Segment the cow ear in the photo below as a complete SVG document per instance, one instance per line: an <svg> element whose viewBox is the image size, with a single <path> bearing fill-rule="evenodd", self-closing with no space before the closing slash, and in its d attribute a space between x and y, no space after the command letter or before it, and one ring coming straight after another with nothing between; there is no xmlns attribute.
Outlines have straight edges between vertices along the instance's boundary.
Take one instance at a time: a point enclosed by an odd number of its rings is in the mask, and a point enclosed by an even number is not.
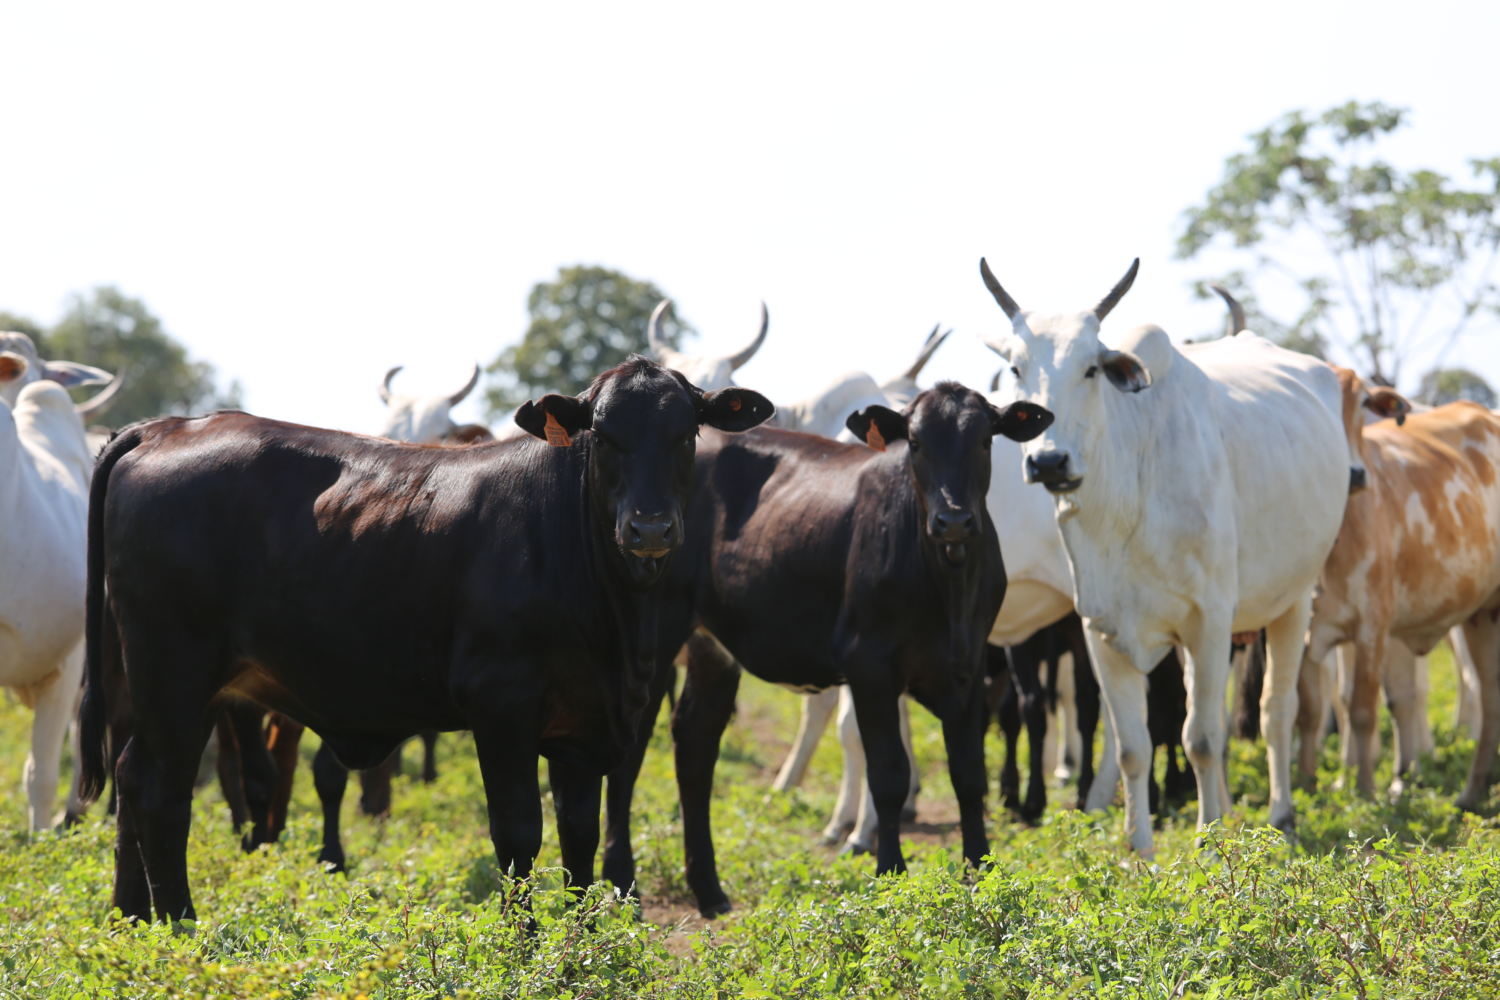
<svg viewBox="0 0 1500 1000"><path fill-rule="evenodd" d="M592 409L590 403L579 398L550 393L539 400L529 401L518 409L514 418L516 423L530 434L545 441L555 447L566 447L572 444L572 437L579 432L592 426Z"/></svg>
<svg viewBox="0 0 1500 1000"><path fill-rule="evenodd" d="M1040 435L1054 420L1053 412L1034 403L1018 401L1001 408L990 406L992 430L995 434L999 434L1018 442L1026 442Z"/></svg>
<svg viewBox="0 0 1500 1000"><path fill-rule="evenodd" d="M775 407L766 397L752 390L735 387L702 394L698 403L699 423L724 431L735 432L744 431L759 425L775 414Z"/></svg>
<svg viewBox="0 0 1500 1000"><path fill-rule="evenodd" d="M884 451L888 442L906 438L908 429L906 417L882 405L872 405L850 415L846 421L847 429L874 450Z"/></svg>
<svg viewBox="0 0 1500 1000"><path fill-rule="evenodd" d="M14 352L7 351L0 354L0 382L11 382L23 376L28 368L28 362L26 358Z"/></svg>
<svg viewBox="0 0 1500 1000"><path fill-rule="evenodd" d="M99 368L71 361L48 361L43 364L43 377L69 388L83 386L108 384L115 379L113 375Z"/></svg>
<svg viewBox="0 0 1500 1000"><path fill-rule="evenodd" d="M1103 349L1099 356L1099 364L1111 383L1120 391L1134 393L1148 388L1152 383L1150 372L1139 358L1126 351Z"/></svg>
<svg viewBox="0 0 1500 1000"><path fill-rule="evenodd" d="M1410 402L1392 388L1380 386L1370 388L1362 406L1383 418L1394 418L1398 426L1404 423L1405 418L1412 410Z"/></svg>

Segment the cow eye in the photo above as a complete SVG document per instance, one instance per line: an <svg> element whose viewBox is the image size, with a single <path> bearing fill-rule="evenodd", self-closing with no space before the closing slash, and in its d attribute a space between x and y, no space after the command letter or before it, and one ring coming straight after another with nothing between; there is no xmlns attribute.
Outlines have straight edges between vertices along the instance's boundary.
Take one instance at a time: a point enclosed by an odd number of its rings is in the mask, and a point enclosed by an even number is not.
<svg viewBox="0 0 1500 1000"><path fill-rule="evenodd" d="M1020 378L1020 373L1018 367L1014 365L1010 366L1010 371L1015 378L1019 380Z"/></svg>
<svg viewBox="0 0 1500 1000"><path fill-rule="evenodd" d="M1094 378L1098 371L1098 365L1091 365L1086 371L1084 377L1090 379Z"/></svg>
<svg viewBox="0 0 1500 1000"><path fill-rule="evenodd" d="M920 442L915 438L910 438L908 442L909 452L914 453L920 451Z"/></svg>

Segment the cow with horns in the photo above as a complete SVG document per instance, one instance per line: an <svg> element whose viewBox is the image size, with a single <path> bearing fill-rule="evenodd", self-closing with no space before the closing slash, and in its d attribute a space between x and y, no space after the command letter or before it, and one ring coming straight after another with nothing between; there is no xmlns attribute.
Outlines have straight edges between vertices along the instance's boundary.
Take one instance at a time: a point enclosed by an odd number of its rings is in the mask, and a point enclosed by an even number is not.
<svg viewBox="0 0 1500 1000"><path fill-rule="evenodd" d="M1051 492L1057 520L1073 571L1077 608L1088 628L1088 643L1117 741L1117 761L1125 777L1127 825L1131 846L1144 857L1155 853L1147 803L1147 674L1175 644L1183 648L1189 702L1182 737L1197 777L1200 827L1218 820L1230 806L1222 759L1226 738L1225 699L1232 634L1267 629L1268 665L1262 704L1267 742L1271 823L1289 834L1295 825L1290 789L1291 732L1296 709L1296 685L1315 584L1338 532L1349 493L1352 458L1340 421L1341 390L1330 366L1250 334L1179 348L1157 326L1138 327L1111 349L1100 340L1101 323L1132 285L1139 261L1093 310L1053 316L1024 312L981 260L983 281L1009 320L1010 330L988 344L1009 362L1021 396L1055 411L1057 421L1024 448L1026 478Z"/></svg>
<svg viewBox="0 0 1500 1000"><path fill-rule="evenodd" d="M164 418L127 427L105 450L92 486L89 517L86 686L81 716L84 797L98 794L105 778L108 673L123 671L131 696L130 738L116 765L119 811L114 902L127 917L192 918L185 857L193 776L219 700L245 697L299 719L319 733L347 767L372 767L421 728L473 730L489 808L491 837L501 870L527 875L541 843L538 755L549 757L565 865L573 869L597 847L598 776L614 765L633 736L657 662L658 581L681 543L700 427L743 431L772 415L767 399L744 388L707 393L644 358L634 358L598 377L581 396L548 395L521 408L516 419L531 437L458 449L423 447L272 421L230 411L196 419Z"/></svg>

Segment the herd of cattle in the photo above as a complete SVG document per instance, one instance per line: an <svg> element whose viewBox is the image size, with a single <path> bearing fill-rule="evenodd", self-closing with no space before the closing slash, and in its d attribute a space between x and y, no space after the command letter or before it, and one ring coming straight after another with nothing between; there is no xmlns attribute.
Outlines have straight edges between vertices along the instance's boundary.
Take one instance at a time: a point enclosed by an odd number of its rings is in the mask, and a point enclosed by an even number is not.
<svg viewBox="0 0 1500 1000"><path fill-rule="evenodd" d="M1136 265L1092 310L1051 316L1023 310L981 260L982 279L1009 322L990 346L1005 361L989 396L949 381L919 392L916 378L945 335L935 329L909 371L883 386L865 374L847 375L810 401L780 406L730 380L767 336L724 358L690 357L661 343L659 306L647 333L657 361L636 357L602 374L579 396L551 394L523 405L499 437L448 416L479 376L449 397L407 397L382 384L388 419L382 438L317 429L230 412L134 423L97 447L81 420L106 397L75 407L62 386L111 383L108 372L40 357L24 335L0 338L0 681L37 711L25 778L33 830L50 825L65 732L77 706L77 773L64 815L70 821L114 779L118 830L114 903L127 917L193 917L185 857L194 782L203 746L218 727L226 790L252 845L274 838L284 819L297 735L308 725L323 739L313 775L325 809L324 861L343 866L337 821L348 768L381 769L413 734L472 730L500 867L524 876L541 847L538 759L546 756L564 866L577 884L593 882L608 777L603 877L634 886L629 814L634 783L681 650L687 667L672 719L689 885L705 915L730 908L716 871L709 810L717 752L743 672L808 693L801 729L776 786L795 785L836 704L847 766L831 833L876 853L879 872L903 869L899 824L915 790L905 695L940 719L967 860L986 855L984 729L998 698L1011 752L1001 791L1026 817L1040 813L1048 694L1076 707L1057 740L1072 744L1090 807L1107 805L1122 779L1129 842L1145 858L1154 851L1148 805L1154 745L1167 745L1171 774L1195 778L1201 827L1230 808L1224 768L1232 644L1264 642L1259 704L1270 775L1270 822L1291 835L1293 728L1301 734L1300 771L1313 773L1330 699L1361 791L1372 791L1380 691L1397 725L1397 783L1430 742L1419 657L1447 634L1471 676L1479 742L1460 806L1482 802L1500 729L1500 415L1470 403L1416 408L1392 390L1250 334L1232 297L1229 337L1180 347L1152 325L1100 340L1100 326L1136 278ZM1032 770L1022 802L1013 748L1023 721L1030 731ZM1090 789L1092 732L1102 713L1107 748ZM1330 686L1335 646L1345 667Z"/></svg>

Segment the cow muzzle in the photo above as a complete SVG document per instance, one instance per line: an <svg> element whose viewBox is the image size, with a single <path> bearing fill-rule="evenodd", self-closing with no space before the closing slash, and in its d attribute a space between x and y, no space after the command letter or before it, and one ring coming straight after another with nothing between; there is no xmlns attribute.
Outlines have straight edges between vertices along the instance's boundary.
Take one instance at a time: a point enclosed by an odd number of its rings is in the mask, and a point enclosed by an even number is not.
<svg viewBox="0 0 1500 1000"><path fill-rule="evenodd" d="M620 529L621 550L627 557L633 575L643 579L654 578L666 558L678 545L682 536L681 527L676 517L670 514L644 514L635 513L623 519Z"/></svg>
<svg viewBox="0 0 1500 1000"><path fill-rule="evenodd" d="M1028 483L1043 485L1049 492L1056 494L1070 493L1078 489L1083 481L1081 476L1074 475L1070 467L1070 460L1068 452L1047 451L1027 456L1025 462L1025 478Z"/></svg>
<svg viewBox="0 0 1500 1000"><path fill-rule="evenodd" d="M929 518L928 535L940 548L946 561L953 565L962 564L967 556L967 543L977 535L977 520L972 512L956 508L935 511Z"/></svg>

